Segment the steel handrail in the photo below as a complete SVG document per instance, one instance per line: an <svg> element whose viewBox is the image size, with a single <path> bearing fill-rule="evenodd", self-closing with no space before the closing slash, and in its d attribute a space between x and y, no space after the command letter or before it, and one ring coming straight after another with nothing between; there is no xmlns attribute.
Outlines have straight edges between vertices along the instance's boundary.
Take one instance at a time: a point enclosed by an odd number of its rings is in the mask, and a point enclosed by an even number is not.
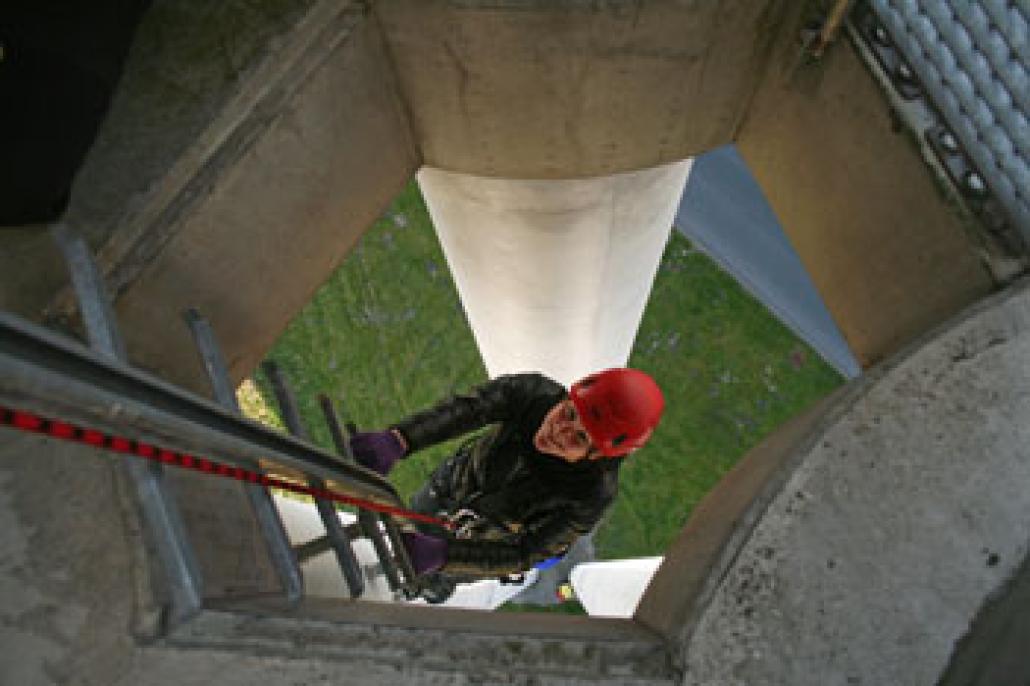
<svg viewBox="0 0 1030 686"><path fill-rule="evenodd" d="M380 475L356 465L347 464L340 458L312 445L232 414L218 405L135 368L92 351L78 343L6 312L0 312L0 397L4 402L46 415L160 443L179 450L209 454L236 466L247 467L257 459L279 465L290 471L331 481L343 493L393 507L404 505L393 486Z"/></svg>

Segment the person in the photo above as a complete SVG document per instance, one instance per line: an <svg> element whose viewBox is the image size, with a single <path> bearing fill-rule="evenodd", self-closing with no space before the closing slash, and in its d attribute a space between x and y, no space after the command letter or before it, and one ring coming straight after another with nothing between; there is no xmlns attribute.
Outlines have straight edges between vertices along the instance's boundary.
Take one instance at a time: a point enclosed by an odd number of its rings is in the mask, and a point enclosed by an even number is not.
<svg viewBox="0 0 1030 686"><path fill-rule="evenodd" d="M429 446L486 428L470 437L432 473L410 504L413 510L450 520L454 530L417 523L418 532L404 532L403 538L416 573L432 579L437 590L436 602L442 602L458 582L521 573L544 560L562 555L578 537L591 531L616 496L621 460L647 443L661 418L665 400L656 382L642 370L616 368L594 373L574 383L569 390L541 373L503 375L463 394L453 396L382 431L354 434L350 448L359 463L385 476L400 459Z"/></svg>

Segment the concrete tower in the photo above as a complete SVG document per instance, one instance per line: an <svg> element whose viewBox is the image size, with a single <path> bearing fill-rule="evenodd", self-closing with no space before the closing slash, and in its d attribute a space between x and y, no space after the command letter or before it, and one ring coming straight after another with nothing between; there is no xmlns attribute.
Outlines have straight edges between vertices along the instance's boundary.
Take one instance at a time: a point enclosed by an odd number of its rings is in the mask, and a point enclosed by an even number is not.
<svg viewBox="0 0 1030 686"><path fill-rule="evenodd" d="M900 122L917 96L899 96L885 74L906 61L869 48L857 23L831 44L844 2L655 0L307 0L297 3L156 1L143 13L107 116L75 179L64 219L86 236L99 258L133 363L198 393L208 393L201 367L177 316L154 316L198 306L218 329L234 380L251 372L290 320L406 182L417 172L490 373L539 366L565 379L626 357L692 156L735 142L867 375L787 425L754 450L696 510L631 620L486 615L337 601L287 606L269 596L278 586L242 489L188 476L172 477L205 580L204 609L188 622L165 621L163 578L120 470L85 455L94 449L0 430L0 683L174 684L279 682L636 684L779 683L929 683L975 671L979 646L1001 659L1019 652L1003 633L1005 614L987 601L994 593L1019 591L1030 515L1026 446L1030 297L1022 284L987 298L1020 263L1022 248L999 248L1006 233L981 221L987 201L963 205L942 181L956 157L942 157L935 177ZM76 311L66 274L47 234L29 225L7 228L0 256L0 306L28 318L60 323ZM1007 22L970 19L970 25L1009 41L1025 72L1025 7L982 2L983 14L1007 12ZM879 45L903 46L900 18ZM496 308L497 291L518 292Z"/></svg>

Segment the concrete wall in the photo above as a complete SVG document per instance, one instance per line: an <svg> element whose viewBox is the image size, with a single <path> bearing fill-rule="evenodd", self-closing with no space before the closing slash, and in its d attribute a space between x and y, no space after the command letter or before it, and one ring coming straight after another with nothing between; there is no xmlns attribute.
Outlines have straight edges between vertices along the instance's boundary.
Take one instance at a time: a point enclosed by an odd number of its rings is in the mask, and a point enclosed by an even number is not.
<svg viewBox="0 0 1030 686"><path fill-rule="evenodd" d="M961 640L977 642L974 618L1024 565L1030 521L1030 498L1024 485L1030 477L1030 431L1025 417L1030 416L1030 283L1024 282L966 312L960 319L846 388L838 399L781 430L758 448L700 504L639 607L636 620L659 630L679 646L678 662L685 670L684 684L932 684L943 674ZM994 643L979 641L980 664L989 664Z"/></svg>
<svg viewBox="0 0 1030 686"><path fill-rule="evenodd" d="M134 361L199 391L205 388L177 313L183 306L198 306L212 319L237 378L251 371L281 331L423 161L441 170L520 179L585 178L680 160L735 139L851 347L866 367L986 292L993 285L915 150L893 127L884 98L847 43L841 41L814 65L798 60L797 36L807 18L802 2L721 3L470 0L381 0L370 5L344 0L311 0L298 4L156 3L142 23L111 112L75 184L68 220L88 236L119 302ZM28 315L58 321L75 313L61 264L46 235L26 227L12 232L0 259L0 306Z"/></svg>
<svg viewBox="0 0 1030 686"><path fill-rule="evenodd" d="M802 57L798 43L806 19L805 3L797 3L778 39L767 74L736 137L737 146L861 366L868 367L897 351L902 345L984 295L993 285L960 218L936 184L915 143L893 118L885 97L845 36L816 61Z"/></svg>
<svg viewBox="0 0 1030 686"><path fill-rule="evenodd" d="M75 180L66 217L83 233L95 249L102 249L114 234L126 235L126 225L145 204L148 196L159 193L162 179L205 130L215 116L231 101L241 80L260 64L270 45L283 37L312 4L311 0L283 3L276 0L227 0L216 4L200 0L157 0L143 16L108 114ZM67 279L60 256L43 226L4 227L4 247L0 254L0 307L37 319ZM119 13L114 6L107 13Z"/></svg>
<svg viewBox="0 0 1030 686"><path fill-rule="evenodd" d="M202 195L186 207L169 206L170 235L157 256L144 266L116 304L130 350L164 376L179 380L191 351L181 327L152 325L155 302L170 316L192 304L209 317L227 354L232 376L238 379L255 368L292 316L298 312L413 174L418 161L395 97L378 30L365 16L336 3L324 3L305 19L308 25L297 28L294 54L270 54L268 66L275 73L254 82L261 85L261 94L244 112L225 113L234 117L215 150L189 176L186 194L201 192L195 182L202 181Z"/></svg>
<svg viewBox="0 0 1030 686"><path fill-rule="evenodd" d="M180 314L185 307L196 306L212 321L236 379L250 372L288 322L408 180L420 164L377 25L359 2L324 0L318 2L229 4L157 2L142 22L109 116L75 183L67 220L90 239L111 289L133 361L195 391L207 390ZM14 235L13 250L0 255L3 274L0 305L27 316L58 321L74 315L75 302L48 236L37 228L23 228Z"/></svg>
<svg viewBox="0 0 1030 686"><path fill-rule="evenodd" d="M78 179L67 219L93 243L115 301L116 314L133 363L203 395L210 390L181 312L195 306L211 321L235 379L251 372L289 321L415 171L417 157L392 82L379 31L358 4L332 0L284 7L211 8L205 4L158 3L144 21L112 111ZM170 476L203 570L206 596L214 598L269 591L278 587L241 486L174 472ZM72 315L75 304L70 290L57 288L66 278L46 235L26 229L19 233L17 260L3 275L5 308L38 317L40 302L48 302L49 317Z"/></svg>
<svg viewBox="0 0 1030 686"><path fill-rule="evenodd" d="M583 178L651 167L687 158L730 141L761 78L771 42L790 3L777 0L706 3L647 0L640 2L606 2L591 0L381 0L373 4L379 17L425 163L442 170L515 179Z"/></svg>

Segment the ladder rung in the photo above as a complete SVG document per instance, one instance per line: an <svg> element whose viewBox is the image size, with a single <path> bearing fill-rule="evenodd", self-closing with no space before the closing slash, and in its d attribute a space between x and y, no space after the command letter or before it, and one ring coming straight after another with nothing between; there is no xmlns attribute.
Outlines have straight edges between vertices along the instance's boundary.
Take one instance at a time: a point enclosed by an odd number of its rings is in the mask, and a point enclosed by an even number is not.
<svg viewBox="0 0 1030 686"><path fill-rule="evenodd" d="M335 554L352 598L359 598L364 593L364 579L350 541L336 513L335 506L330 502L315 498L315 504L323 523L330 547ZM298 438L307 439L307 434L301 421L295 397L278 365L271 361L266 361L261 365L270 381L281 411L284 422L291 433ZM309 485L320 490L325 488L325 482L317 478L309 478Z"/></svg>

